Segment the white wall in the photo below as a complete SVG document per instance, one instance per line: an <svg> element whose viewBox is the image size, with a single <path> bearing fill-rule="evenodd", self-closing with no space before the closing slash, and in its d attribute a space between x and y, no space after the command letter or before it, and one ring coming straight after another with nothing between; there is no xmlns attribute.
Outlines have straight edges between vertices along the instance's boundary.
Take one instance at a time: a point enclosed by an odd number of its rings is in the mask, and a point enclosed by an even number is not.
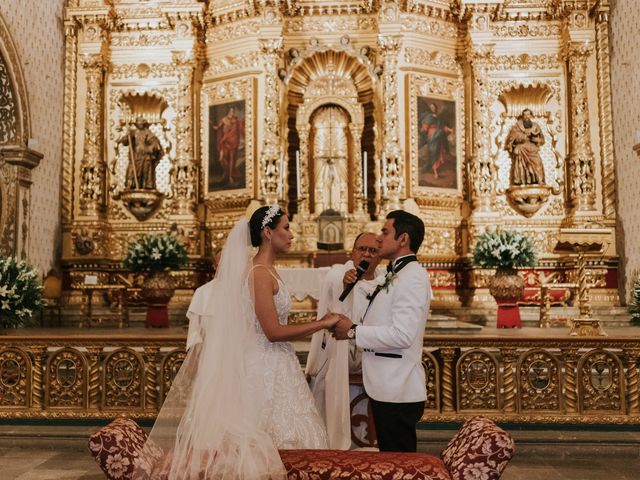
<svg viewBox="0 0 640 480"><path fill-rule="evenodd" d="M30 244L28 254L29 261L45 273L53 266L58 254L60 239L60 195L62 148L63 92L64 70L64 43L63 14L64 0L0 0L0 13L3 17L15 44L25 79L31 116L31 137L37 141L36 150L45 155L40 164L32 172Z"/></svg>

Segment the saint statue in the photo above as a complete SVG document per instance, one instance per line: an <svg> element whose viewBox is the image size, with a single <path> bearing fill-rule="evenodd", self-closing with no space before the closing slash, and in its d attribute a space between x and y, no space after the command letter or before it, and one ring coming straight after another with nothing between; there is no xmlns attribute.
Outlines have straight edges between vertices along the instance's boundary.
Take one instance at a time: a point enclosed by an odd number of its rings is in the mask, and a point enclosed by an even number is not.
<svg viewBox="0 0 640 480"><path fill-rule="evenodd" d="M533 115L531 109L525 109L515 124L511 129L507 137L505 144L505 148L509 153L512 159L511 174L511 185L541 185L545 184L545 177L543 164L539 152L545 141L540 126L531 119Z"/></svg>
<svg viewBox="0 0 640 480"><path fill-rule="evenodd" d="M158 164L164 155L164 150L158 138L149 128L149 123L141 116L137 116L135 123L135 128L130 128L127 133L117 140L117 144L122 144L129 147L129 161L126 172L125 185L125 189L130 190L156 190L156 182L155 171Z"/></svg>

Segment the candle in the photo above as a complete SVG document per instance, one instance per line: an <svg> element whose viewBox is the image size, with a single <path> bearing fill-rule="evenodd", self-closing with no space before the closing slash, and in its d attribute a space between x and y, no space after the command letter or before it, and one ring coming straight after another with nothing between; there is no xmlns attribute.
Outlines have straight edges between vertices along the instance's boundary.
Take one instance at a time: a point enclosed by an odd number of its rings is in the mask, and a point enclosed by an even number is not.
<svg viewBox="0 0 640 480"><path fill-rule="evenodd" d="M363 157L363 198L367 198L367 168L367 153L365 150Z"/></svg>
<svg viewBox="0 0 640 480"><path fill-rule="evenodd" d="M300 166L300 159L299 150L297 150L296 153L296 185L298 198L301 194L301 187Z"/></svg>

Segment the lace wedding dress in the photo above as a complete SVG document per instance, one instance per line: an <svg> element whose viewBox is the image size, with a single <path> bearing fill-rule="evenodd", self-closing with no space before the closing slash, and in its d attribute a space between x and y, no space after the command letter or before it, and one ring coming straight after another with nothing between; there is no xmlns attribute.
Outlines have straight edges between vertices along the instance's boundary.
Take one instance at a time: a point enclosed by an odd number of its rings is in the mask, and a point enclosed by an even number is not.
<svg viewBox="0 0 640 480"><path fill-rule="evenodd" d="M279 449L326 449L328 444L326 429L323 421L317 411L313 397L309 388L292 344L288 342L270 342L264 334L256 317L256 326L260 348L259 360L264 367L262 387L266 397L262 419L265 428ZM283 281L274 276L278 282L279 288L274 300L280 324L286 326L291 306L290 296Z"/></svg>
<svg viewBox="0 0 640 480"><path fill-rule="evenodd" d="M286 472L277 449L327 448L326 428L319 415L292 345L286 342L270 342L264 334L256 316L248 280L252 265L252 253L247 220L240 220L228 235L215 279L196 290L187 314L190 321L186 357L174 380L143 450L134 461L133 480L286 480ZM277 277L279 288L274 300L280 324L287 324L291 303L285 284Z"/></svg>

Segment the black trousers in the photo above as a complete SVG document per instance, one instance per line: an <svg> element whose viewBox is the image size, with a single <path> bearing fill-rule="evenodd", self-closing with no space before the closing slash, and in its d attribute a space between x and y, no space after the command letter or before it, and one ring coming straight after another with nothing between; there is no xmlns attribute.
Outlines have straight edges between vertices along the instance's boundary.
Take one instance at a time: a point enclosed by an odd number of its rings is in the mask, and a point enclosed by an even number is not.
<svg viewBox="0 0 640 480"><path fill-rule="evenodd" d="M424 401L412 403L396 403L382 402L370 399L377 437L378 445L380 451L398 452L416 452L417 446L416 425L423 414L425 402Z"/></svg>

